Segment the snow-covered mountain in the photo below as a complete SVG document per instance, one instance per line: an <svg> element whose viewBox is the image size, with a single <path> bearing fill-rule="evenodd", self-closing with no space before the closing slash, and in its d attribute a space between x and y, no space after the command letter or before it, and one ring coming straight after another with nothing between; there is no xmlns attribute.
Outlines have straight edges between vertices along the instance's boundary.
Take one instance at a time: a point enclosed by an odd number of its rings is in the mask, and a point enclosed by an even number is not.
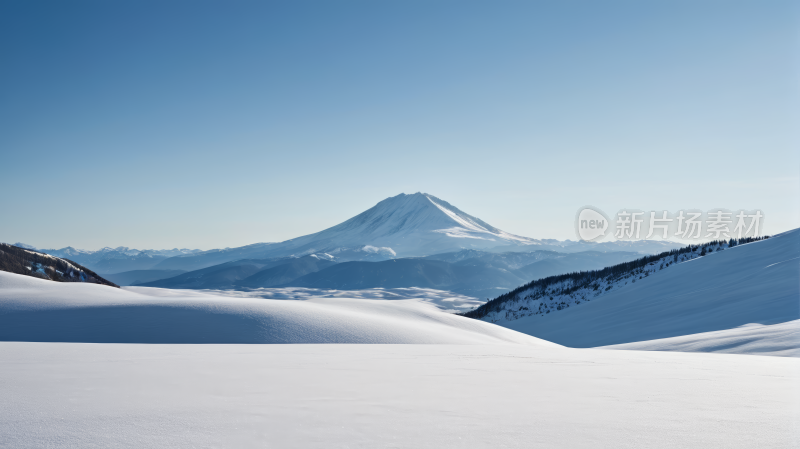
<svg viewBox="0 0 800 449"><path fill-rule="evenodd" d="M410 257L423 256L469 248L484 249L500 246L540 246L540 241L507 233L490 225L485 222L462 211L447 202L426 193L402 194L384 200L362 213L342 223L319 232L278 243L257 244L239 248L211 251L195 255L179 256L159 264L158 268L181 266L191 260L206 266L224 262L226 257L247 258L263 258L301 256L316 253L327 253L337 255L339 259L343 259L339 253L358 251L382 256L382 260L397 257ZM344 260L365 260L361 256Z"/></svg>
<svg viewBox="0 0 800 449"><path fill-rule="evenodd" d="M385 199L357 216L322 231L281 242L257 243L241 247L203 251L182 249L164 250L137 250L126 247L106 248L96 251L79 250L71 247L38 251L80 262L102 273L118 273L126 271L151 269L192 271L242 259L266 259L303 256L317 254L333 256L338 262L355 261L379 261L407 257L421 257L470 249L502 253L507 252L544 250L570 253L586 251L656 253L682 246L678 243L665 241L613 242L594 243L547 239L539 240L507 233L430 194L420 192L413 194L402 194Z"/></svg>
<svg viewBox="0 0 800 449"><path fill-rule="evenodd" d="M504 245L541 245L540 241L507 233L490 225L485 222L462 211L447 202L426 193L416 193L409 195L401 194L382 201L368 210L340 224L318 233L284 242L288 246L301 250L320 245L332 245L338 247L353 247L367 244L379 248L390 248L400 257L429 255L464 248L489 248Z"/></svg>
<svg viewBox="0 0 800 449"><path fill-rule="evenodd" d="M769 325L800 319L800 256L800 230L793 230L767 239L753 242L744 241L732 246L727 242L715 242L646 258L593 272L556 276L538 280L499 297L471 312L466 316L484 320L567 346L590 347L659 339L731 329L753 323Z"/></svg>
<svg viewBox="0 0 800 449"><path fill-rule="evenodd" d="M101 284L116 287L118 286L104 279L92 271L74 262L32 250L3 243L0 243L0 271L38 278L50 281L76 283L86 283Z"/></svg>
<svg viewBox="0 0 800 449"><path fill-rule="evenodd" d="M386 199L366 211L344 222L319 232L278 243L260 243L238 248L209 251L197 254L173 257L157 264L157 269L171 269L194 270L240 259L261 259L327 253L335 256L340 261L375 261L406 257L421 257L466 249L514 251L553 250L563 252L588 251L592 250L613 251L613 247L581 244L577 242L533 239L508 233L490 225L482 220L466 213L447 202L427 193L399 194ZM671 242L659 242L657 246L661 251L678 246ZM616 251L642 251L628 245Z"/></svg>

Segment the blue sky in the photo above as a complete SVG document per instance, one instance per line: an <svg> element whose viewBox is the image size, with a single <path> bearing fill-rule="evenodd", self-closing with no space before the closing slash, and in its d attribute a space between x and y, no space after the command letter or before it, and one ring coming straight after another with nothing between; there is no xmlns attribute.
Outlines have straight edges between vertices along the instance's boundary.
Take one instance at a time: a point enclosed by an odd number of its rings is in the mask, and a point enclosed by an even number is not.
<svg viewBox="0 0 800 449"><path fill-rule="evenodd" d="M762 209L769 234L800 226L800 154L797 127L800 117L800 9L791 1L522 2L406 1L244 2L51 2L7 1L0 4L0 152L2 163L0 241L94 249L104 246L216 248L292 238L334 225L397 193L429 192L507 232L538 238L575 238L572 222L578 208L590 204L605 210Z"/></svg>

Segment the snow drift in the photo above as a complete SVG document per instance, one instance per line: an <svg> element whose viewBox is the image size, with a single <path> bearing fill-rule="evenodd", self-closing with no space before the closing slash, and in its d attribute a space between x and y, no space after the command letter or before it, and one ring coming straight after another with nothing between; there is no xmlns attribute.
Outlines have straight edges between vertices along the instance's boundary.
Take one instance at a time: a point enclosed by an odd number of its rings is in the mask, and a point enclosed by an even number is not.
<svg viewBox="0 0 800 449"><path fill-rule="evenodd" d="M42 342L143 343L418 343L481 344L514 343L551 346L555 345L498 326L445 313L429 302L415 299L401 300L372 300L338 297L308 297L304 300L277 300L254 297L227 297L209 292L147 288L142 287L125 290L96 285L60 284L0 271L0 340Z"/></svg>
<svg viewBox="0 0 800 449"><path fill-rule="evenodd" d="M669 338L607 346L604 348L611 349L661 351L700 352L711 352L796 357L800 357L800 320L794 320L783 323L770 325L752 324L744 325L733 329L680 336Z"/></svg>

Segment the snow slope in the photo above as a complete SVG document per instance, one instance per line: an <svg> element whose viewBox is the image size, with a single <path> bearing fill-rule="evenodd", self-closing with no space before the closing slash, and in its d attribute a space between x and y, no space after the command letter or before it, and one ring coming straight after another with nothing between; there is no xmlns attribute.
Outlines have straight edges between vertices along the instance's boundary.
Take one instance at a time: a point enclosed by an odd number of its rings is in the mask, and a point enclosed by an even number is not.
<svg viewBox="0 0 800 449"><path fill-rule="evenodd" d="M137 345L0 342L0 448L265 448L673 448L766 448L797 447L799 359L781 357L572 349L514 345Z"/></svg>
<svg viewBox="0 0 800 449"><path fill-rule="evenodd" d="M597 297L554 313L525 316L509 313L507 318L496 314L489 318L497 324L567 346L578 347L592 347L659 339L735 328L749 323L774 324L800 319L800 230L793 230L762 241L741 245L661 269L656 265L647 277L637 272L636 279L626 278L624 286L618 281L610 292L600 295L604 288L598 288ZM547 297L537 301L550 301Z"/></svg>
<svg viewBox="0 0 800 449"><path fill-rule="evenodd" d="M617 345L607 346L604 348L611 349L661 351L702 352L712 352L796 357L800 357L800 320L795 320L771 325L749 324L732 329L647 341L628 343Z"/></svg>
<svg viewBox="0 0 800 449"><path fill-rule="evenodd" d="M303 300L276 300L236 295L224 296L209 292L138 287L125 290L97 285L55 283L0 271L0 341L86 342L103 343L424 343L479 344L515 343L546 346L558 346L501 327L443 312L429 301L413 300L373 300L339 297L313 297Z"/></svg>

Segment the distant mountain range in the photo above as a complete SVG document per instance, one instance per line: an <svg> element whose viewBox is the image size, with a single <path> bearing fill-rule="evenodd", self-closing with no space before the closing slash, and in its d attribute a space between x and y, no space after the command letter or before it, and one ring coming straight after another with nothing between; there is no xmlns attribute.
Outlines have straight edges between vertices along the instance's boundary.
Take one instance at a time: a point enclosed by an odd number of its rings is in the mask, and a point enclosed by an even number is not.
<svg viewBox="0 0 800 449"><path fill-rule="evenodd" d="M472 250L466 250L454 253L448 253L421 258L397 259L375 263L363 262L346 262L304 276L292 281L290 286L352 290L371 288L394 288L411 286L447 290L479 298L490 298L510 290L533 279L556 274L595 269L639 258L638 253L620 252L610 253L588 252L569 254L546 251L536 251L525 253L494 253Z"/></svg>
<svg viewBox="0 0 800 449"><path fill-rule="evenodd" d="M578 253L561 253L550 251L517 252L500 254L476 250L463 250L458 252L440 254L422 258L399 258L382 261L352 261L340 262L332 256L315 254L306 256L269 259L244 259L180 274L174 277L136 284L141 286L182 289L248 289L278 287L303 287L345 290L410 287L433 288L481 298L495 297L533 279L557 274L596 269L639 258L641 254L629 252L602 253L590 251Z"/></svg>
<svg viewBox="0 0 800 449"><path fill-rule="evenodd" d="M125 286L136 285L161 279L170 278L185 273L185 271L179 270L132 270L124 272L104 275L105 278L121 286Z"/></svg>
<svg viewBox="0 0 800 449"><path fill-rule="evenodd" d="M244 259L180 274L174 277L138 284L142 286L183 289L222 289L272 287L285 284L304 275L337 264L330 259L313 255L298 257L267 259Z"/></svg>
<svg viewBox="0 0 800 449"><path fill-rule="evenodd" d="M154 268L158 263L175 256L198 253L202 250L183 249L153 250L139 250L127 247L120 247L114 248L106 247L96 251L76 249L72 247L57 249L39 249L27 244L17 242L14 246L37 251L61 258L65 258L86 266L101 274L118 273L133 270L148 270Z"/></svg>

